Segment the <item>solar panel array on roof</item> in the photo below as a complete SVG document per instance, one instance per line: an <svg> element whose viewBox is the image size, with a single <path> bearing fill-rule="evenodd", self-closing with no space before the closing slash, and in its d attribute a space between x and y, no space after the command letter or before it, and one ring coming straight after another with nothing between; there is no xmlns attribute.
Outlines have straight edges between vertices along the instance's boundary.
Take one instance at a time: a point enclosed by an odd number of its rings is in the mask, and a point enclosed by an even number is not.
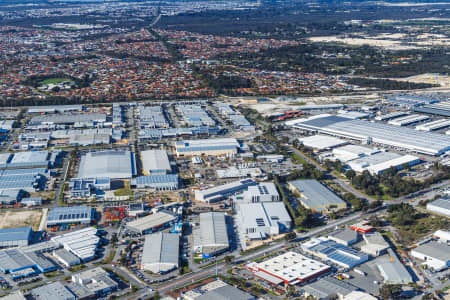
<svg viewBox="0 0 450 300"><path fill-rule="evenodd" d="M319 256L323 256L339 265L347 268L351 268L364 262L368 260L368 255L359 252L351 248L341 244L339 244L332 240L314 239L309 242L302 245L306 250L311 252Z"/></svg>
<svg viewBox="0 0 450 300"><path fill-rule="evenodd" d="M153 188L157 190L173 190L178 188L179 184L178 175L172 174L165 175L161 175L155 174L157 175L142 176L136 177L133 181L137 188Z"/></svg>
<svg viewBox="0 0 450 300"><path fill-rule="evenodd" d="M37 188L42 186L45 182L48 171L44 168L33 168L29 169L24 169L0 170L0 190L8 190L15 189L20 190L22 189L31 192Z"/></svg>
<svg viewBox="0 0 450 300"><path fill-rule="evenodd" d="M89 207L85 206L75 206L73 207L56 207L51 210L48 215L47 222L48 226L65 224L72 223L80 223L87 224L91 222L93 218L93 209Z"/></svg>

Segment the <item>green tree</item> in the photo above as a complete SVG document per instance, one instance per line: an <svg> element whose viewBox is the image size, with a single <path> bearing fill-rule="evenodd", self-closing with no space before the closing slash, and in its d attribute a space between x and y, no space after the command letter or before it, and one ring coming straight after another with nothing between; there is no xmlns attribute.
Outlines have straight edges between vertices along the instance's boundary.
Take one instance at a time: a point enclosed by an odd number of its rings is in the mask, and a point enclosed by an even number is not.
<svg viewBox="0 0 450 300"><path fill-rule="evenodd" d="M380 296L383 300L396 299L399 294L402 290L401 286L399 285L383 284L381 288L380 289Z"/></svg>
<svg viewBox="0 0 450 300"><path fill-rule="evenodd" d="M231 264L233 262L234 258L234 256L230 255L227 256L226 255L224 259L226 263L227 264Z"/></svg>
<svg viewBox="0 0 450 300"><path fill-rule="evenodd" d="M354 180L352 179L356 176L356 172L353 170L352 169L348 170L345 174L345 176L350 180Z"/></svg>

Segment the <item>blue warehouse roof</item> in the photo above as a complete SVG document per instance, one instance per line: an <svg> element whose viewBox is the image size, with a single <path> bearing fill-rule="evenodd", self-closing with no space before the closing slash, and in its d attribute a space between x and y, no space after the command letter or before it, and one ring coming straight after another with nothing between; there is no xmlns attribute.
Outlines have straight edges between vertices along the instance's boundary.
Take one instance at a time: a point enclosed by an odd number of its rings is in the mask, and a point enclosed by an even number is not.
<svg viewBox="0 0 450 300"><path fill-rule="evenodd" d="M68 223L77 223L75 222L89 223L93 218L94 213L93 209L87 206L75 206L73 207L58 207L54 208L49 212L47 220L47 225L52 225Z"/></svg>
<svg viewBox="0 0 450 300"><path fill-rule="evenodd" d="M328 240L327 241L323 241L316 245L312 246L309 250L314 251L312 252L323 254L329 259L340 265L344 265L351 268L364 262L368 260L368 256L355 250L351 248L335 242L336 241Z"/></svg>
<svg viewBox="0 0 450 300"><path fill-rule="evenodd" d="M210 146L194 147L178 148L177 151L180 152L202 151L224 150L231 149L236 149L236 146L228 145L225 145L221 146Z"/></svg>
<svg viewBox="0 0 450 300"><path fill-rule="evenodd" d="M178 181L178 176L173 174L169 174L167 175L156 175L144 176L140 176L135 179L136 180L136 184L140 184L159 183L177 183Z"/></svg>
<svg viewBox="0 0 450 300"><path fill-rule="evenodd" d="M31 227L21 227L17 228L14 228L0 229L0 242L10 241L15 240L29 240L31 235L32 229Z"/></svg>

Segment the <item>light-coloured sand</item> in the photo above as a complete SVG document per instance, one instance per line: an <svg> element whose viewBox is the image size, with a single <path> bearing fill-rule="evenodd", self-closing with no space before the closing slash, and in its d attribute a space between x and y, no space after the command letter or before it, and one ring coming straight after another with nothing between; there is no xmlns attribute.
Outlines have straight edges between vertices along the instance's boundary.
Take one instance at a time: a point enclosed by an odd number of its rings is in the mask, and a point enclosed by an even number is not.
<svg viewBox="0 0 450 300"><path fill-rule="evenodd" d="M38 230L42 214L42 210L25 210L21 211L9 211L0 213L0 229L18 227L31 226L34 230Z"/></svg>

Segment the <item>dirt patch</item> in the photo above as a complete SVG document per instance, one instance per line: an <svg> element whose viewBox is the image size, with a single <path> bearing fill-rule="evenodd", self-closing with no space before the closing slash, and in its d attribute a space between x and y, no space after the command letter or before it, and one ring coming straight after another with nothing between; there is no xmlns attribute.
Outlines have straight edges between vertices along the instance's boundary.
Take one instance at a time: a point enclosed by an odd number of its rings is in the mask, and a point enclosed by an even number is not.
<svg viewBox="0 0 450 300"><path fill-rule="evenodd" d="M28 210L26 211L9 211L0 213L0 229L9 228L20 227L31 226L34 230L38 230L42 214L42 210Z"/></svg>

